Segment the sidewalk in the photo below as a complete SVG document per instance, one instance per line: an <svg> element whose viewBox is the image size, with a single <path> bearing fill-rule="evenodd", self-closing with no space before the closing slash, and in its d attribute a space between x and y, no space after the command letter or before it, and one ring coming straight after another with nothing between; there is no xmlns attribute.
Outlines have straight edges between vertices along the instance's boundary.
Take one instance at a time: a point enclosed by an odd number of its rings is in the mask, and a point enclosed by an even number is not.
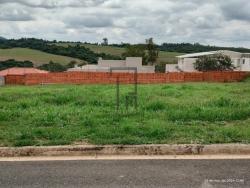
<svg viewBox="0 0 250 188"><path fill-rule="evenodd" d="M30 156L37 157L67 156L117 156L121 155L126 156L155 156L178 155L250 155L250 144L226 144L204 145L200 145L184 144L182 145L106 145L102 146L92 145L53 146L31 147L0 147L0 157L26 157Z"/></svg>

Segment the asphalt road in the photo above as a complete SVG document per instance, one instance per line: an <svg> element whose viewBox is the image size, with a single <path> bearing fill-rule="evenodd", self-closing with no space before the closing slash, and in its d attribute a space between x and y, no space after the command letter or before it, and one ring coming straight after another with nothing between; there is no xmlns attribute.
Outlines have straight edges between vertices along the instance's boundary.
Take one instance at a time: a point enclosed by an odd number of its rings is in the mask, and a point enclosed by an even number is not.
<svg viewBox="0 0 250 188"><path fill-rule="evenodd" d="M29 162L0 162L0 187L6 188L11 187L30 187L34 188L39 187L63 187L67 188L74 187L97 187L106 188L131 187L169 187L186 188L190 187L194 188L233 187L250 187L250 160L119 160L87 160L83 161L51 161Z"/></svg>

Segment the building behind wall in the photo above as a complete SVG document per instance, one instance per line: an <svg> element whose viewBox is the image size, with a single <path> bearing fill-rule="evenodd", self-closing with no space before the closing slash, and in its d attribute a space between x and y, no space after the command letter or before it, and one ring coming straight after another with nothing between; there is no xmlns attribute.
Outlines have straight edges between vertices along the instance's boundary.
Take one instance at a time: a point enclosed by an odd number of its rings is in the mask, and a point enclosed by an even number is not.
<svg viewBox="0 0 250 188"><path fill-rule="evenodd" d="M69 71L73 71L92 72L109 72L112 67L126 68L127 67L136 67L138 71L138 73L154 73L155 71L155 67L153 66L146 66L142 65L142 58L140 57L128 57L124 60L104 60L101 58L99 58L98 63L97 65L86 65L79 67L77 66L67 70ZM126 71L116 71L119 72L130 72L125 70Z"/></svg>
<svg viewBox="0 0 250 188"><path fill-rule="evenodd" d="M226 50L218 50L220 51L215 51L196 53L183 55L181 56L177 56L178 60L178 64L171 64L166 65L166 72L196 72L198 71L194 68L194 64L198 58L204 56L208 56L218 54L220 53L221 54L229 56L232 60L233 64L236 68L235 67L235 71L250 71L250 53L242 53Z"/></svg>

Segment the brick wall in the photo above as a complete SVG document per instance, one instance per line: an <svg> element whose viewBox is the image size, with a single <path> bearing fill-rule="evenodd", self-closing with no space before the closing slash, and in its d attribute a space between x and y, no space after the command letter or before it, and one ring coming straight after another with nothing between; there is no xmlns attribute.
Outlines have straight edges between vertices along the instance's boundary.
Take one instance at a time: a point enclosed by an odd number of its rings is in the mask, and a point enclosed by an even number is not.
<svg viewBox="0 0 250 188"><path fill-rule="evenodd" d="M16 76L12 75L6 76L6 84L30 85L47 84L109 84L116 83L117 77L119 77L119 82L125 84L134 83L134 74L130 73L115 73L111 74L109 73L87 72L65 72L63 73L36 74L28 74L21 76ZM205 73L199 72L201 73L138 73L138 83L144 84L165 83L188 82L200 82L204 81L211 82L229 82L240 81L246 78L249 74L246 72L203 72Z"/></svg>
<svg viewBox="0 0 250 188"><path fill-rule="evenodd" d="M25 76L23 75L7 75L9 76L5 76L5 84L8 85L10 84L15 85L25 85L25 80L24 82Z"/></svg>

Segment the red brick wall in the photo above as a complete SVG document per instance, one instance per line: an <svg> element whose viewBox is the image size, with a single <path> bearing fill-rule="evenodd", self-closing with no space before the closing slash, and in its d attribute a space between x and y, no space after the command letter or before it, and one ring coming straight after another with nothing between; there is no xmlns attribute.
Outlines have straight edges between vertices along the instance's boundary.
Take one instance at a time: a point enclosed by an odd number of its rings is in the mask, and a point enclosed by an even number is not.
<svg viewBox="0 0 250 188"><path fill-rule="evenodd" d="M126 83L124 84L134 83L134 74L128 73L117 73L109 74L111 73L82 72L65 72L63 73L36 74L27 74L23 76L16 76L10 75L6 77L6 84L22 84L26 85L49 84L107 84L116 83L117 77L119 77L120 83ZM200 82L204 81L213 82L227 82L240 81L248 76L248 72L203 72L205 73L199 72L201 73L138 73L138 83L145 84L164 83L187 82Z"/></svg>
<svg viewBox="0 0 250 188"><path fill-rule="evenodd" d="M15 85L24 85L25 83L25 76L23 75L7 75L9 76L5 76L5 84L8 85L10 84Z"/></svg>

